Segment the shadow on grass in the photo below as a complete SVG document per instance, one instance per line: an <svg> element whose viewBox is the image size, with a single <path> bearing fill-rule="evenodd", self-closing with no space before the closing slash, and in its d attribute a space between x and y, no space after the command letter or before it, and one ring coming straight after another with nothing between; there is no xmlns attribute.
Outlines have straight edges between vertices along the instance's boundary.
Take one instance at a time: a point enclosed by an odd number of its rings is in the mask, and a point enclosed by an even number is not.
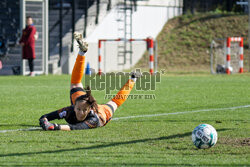
<svg viewBox="0 0 250 167"><path fill-rule="evenodd" d="M86 150L90 150L95 149L106 148L110 147L123 145L140 143L153 141L162 140L166 140L178 138L182 138L188 136L190 136L192 132L187 132L187 133L171 135L170 136L166 136L155 138L150 138L134 140L121 142L114 142L107 144L96 145L94 146L84 147L68 149L64 149L47 151L32 152L16 153L4 154L0 154L0 157L4 157L19 156L32 155L37 154L35 155L42 154L58 153L71 151ZM224 131L229 130L231 129L217 129L217 131Z"/></svg>

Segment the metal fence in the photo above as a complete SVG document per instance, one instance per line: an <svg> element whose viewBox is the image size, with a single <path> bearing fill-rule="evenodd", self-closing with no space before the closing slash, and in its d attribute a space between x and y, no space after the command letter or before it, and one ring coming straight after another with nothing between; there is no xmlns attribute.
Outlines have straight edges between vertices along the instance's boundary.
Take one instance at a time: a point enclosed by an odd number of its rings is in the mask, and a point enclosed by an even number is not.
<svg viewBox="0 0 250 167"><path fill-rule="evenodd" d="M101 0L50 0L49 3L49 46L50 46L49 50L50 54L53 50L58 48L57 52L59 53L59 59L58 66L62 65L61 64L61 60L63 49L63 37L67 32L71 32L72 34L72 42L71 51L73 51L73 34L75 30L75 22L84 15L84 25L82 33L85 38L86 36L88 22L88 18L92 16L90 16L88 11L90 7L94 4L95 4L96 10L92 17L95 17L95 24L98 24L99 20L98 18L99 16L99 5ZM111 0L107 0L108 5L107 10L110 10Z"/></svg>

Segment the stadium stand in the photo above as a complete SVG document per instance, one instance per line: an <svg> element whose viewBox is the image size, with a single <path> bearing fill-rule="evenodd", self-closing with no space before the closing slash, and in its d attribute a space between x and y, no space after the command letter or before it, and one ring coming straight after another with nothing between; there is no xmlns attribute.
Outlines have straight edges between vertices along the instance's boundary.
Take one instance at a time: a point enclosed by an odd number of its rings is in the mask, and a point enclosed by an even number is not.
<svg viewBox="0 0 250 167"><path fill-rule="evenodd" d="M19 0L14 0L10 1L6 0L1 0L0 3L0 61L1 59L3 65L3 69L1 70L0 71L0 75L8 74L12 74L13 73L12 68L20 64L21 59L20 54L20 49L17 49L16 45L18 41L20 35L20 31L19 29L20 25L20 21L19 14L20 16L19 7Z"/></svg>
<svg viewBox="0 0 250 167"><path fill-rule="evenodd" d="M3 52L1 59L3 67L0 71L0 75L9 75L16 74L16 75L20 74L20 65L22 60L21 55L21 48L18 44L21 35L20 26L20 4L19 0L14 0L10 1L6 0L0 1L1 21L1 30L0 34L4 41L5 47L6 52ZM36 49L36 58L34 62L35 66L35 71L38 71L42 69L42 37L43 39L42 32L42 13L41 2L34 2L26 1L26 16L32 16L34 23L39 34L39 38L36 42L35 51ZM27 71L28 69L27 65L26 67Z"/></svg>
<svg viewBox="0 0 250 167"><path fill-rule="evenodd" d="M5 75L20 74L21 64L22 60L21 55L21 48L18 43L21 36L20 26L20 0L1 0L0 3L0 60L4 66L0 71L0 75ZM73 5L71 0L64 0L62 6L62 17L60 17L60 1L54 0L50 0L49 3L49 69L52 65L53 68L58 68L60 73L61 66L64 66L61 61L61 57L69 56L67 55L72 43L72 5ZM90 0L86 1L78 0L74 0L75 16L74 22L76 27L75 31L82 31L86 35L90 34L95 28L101 19L104 18L108 11L116 4L116 0L111 5L111 1L107 0L100 1L98 0ZM37 29L39 36L35 46L36 54L35 64L34 68L35 72L41 71L43 64L42 57L43 53L42 44L43 39L42 28L42 9L39 1L26 1L25 10L26 16L31 16ZM60 53L60 18L62 18L63 27L61 36L62 40L62 53ZM48 71L52 73L58 73L51 70ZM28 72L28 67L26 62L26 69Z"/></svg>
<svg viewBox="0 0 250 167"><path fill-rule="evenodd" d="M1 0L0 3L0 60L4 66L0 71L0 75L7 75L18 74L20 73L21 55L21 48L18 44L21 35L20 26L20 0L14 0L10 1L8 0ZM58 63L60 59L59 57L60 53L59 47L60 39L60 18L63 20L62 35L63 46L68 46L71 42L71 38L69 34L73 33L72 32L72 0L63 0L63 6L62 17L60 17L60 1L52 0L49 3L49 64L54 62ZM34 71L41 71L42 67L42 43L43 39L42 28L42 13L41 2L37 1L26 1L26 16L31 16L37 29L39 36L35 48L36 52L35 67ZM95 0L81 1L83 0L75 0L75 18L74 23L81 22L81 26L75 25L80 27L83 32L85 23L89 24L96 21L93 19L87 21L89 22L85 22L85 18L86 12L88 15L88 9L97 8L97 1ZM96 14L98 12L93 11L88 17L97 17ZM62 47L64 53L66 47ZM26 69L28 70L27 62L26 64ZM86 26L85 29L86 32Z"/></svg>

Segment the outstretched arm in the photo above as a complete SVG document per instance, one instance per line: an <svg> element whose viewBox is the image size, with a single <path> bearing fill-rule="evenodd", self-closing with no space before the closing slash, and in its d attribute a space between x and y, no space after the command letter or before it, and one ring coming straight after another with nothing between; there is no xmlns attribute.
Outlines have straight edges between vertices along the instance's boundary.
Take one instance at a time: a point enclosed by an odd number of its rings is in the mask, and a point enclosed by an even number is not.
<svg viewBox="0 0 250 167"><path fill-rule="evenodd" d="M49 122L47 118L41 118L40 120L39 118L39 123L43 130L60 130L61 129L60 125L52 123Z"/></svg>
<svg viewBox="0 0 250 167"><path fill-rule="evenodd" d="M49 121L57 119L62 119L66 117L67 117L69 111L72 110L72 106L67 106L69 107L65 107L55 111L51 112L47 114L42 115L39 119L39 120L45 118Z"/></svg>
<svg viewBox="0 0 250 167"><path fill-rule="evenodd" d="M39 120L45 118L49 121L50 121L50 120L61 119L59 116L58 111L59 110L46 114L42 115Z"/></svg>
<svg viewBox="0 0 250 167"><path fill-rule="evenodd" d="M83 122L78 123L76 124L60 125L55 123L51 123L45 118L41 119L40 121L40 125L43 129L44 130L63 130L65 131L76 130L89 129L98 127L99 123L99 122L98 118L95 117L91 117L91 118Z"/></svg>
<svg viewBox="0 0 250 167"><path fill-rule="evenodd" d="M40 126L41 126L43 130L62 130L69 131L70 129L71 128L67 125L61 125L54 123L50 123L47 118L43 118L39 120L40 124Z"/></svg>

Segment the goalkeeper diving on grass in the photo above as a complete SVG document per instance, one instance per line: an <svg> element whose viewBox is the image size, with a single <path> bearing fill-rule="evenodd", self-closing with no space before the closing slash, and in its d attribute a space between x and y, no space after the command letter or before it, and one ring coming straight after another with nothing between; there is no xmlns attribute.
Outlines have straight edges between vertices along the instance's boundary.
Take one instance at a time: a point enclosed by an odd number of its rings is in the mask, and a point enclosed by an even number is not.
<svg viewBox="0 0 250 167"><path fill-rule="evenodd" d="M71 105L41 116L39 120L40 126L45 130L66 130L64 131L75 130L88 129L100 127L105 126L111 119L116 109L124 103L133 88L137 78L141 75L137 73L131 73L131 79L129 79L125 85L124 85L113 99L105 104L97 104L95 98L91 95L91 91L88 85L84 90L81 81L84 73L85 59L85 54L88 49L88 44L83 40L82 34L75 32L74 37L79 45L79 52L76 59L72 73L71 79L70 94ZM56 119L65 119L68 124L61 125L49 122Z"/></svg>

